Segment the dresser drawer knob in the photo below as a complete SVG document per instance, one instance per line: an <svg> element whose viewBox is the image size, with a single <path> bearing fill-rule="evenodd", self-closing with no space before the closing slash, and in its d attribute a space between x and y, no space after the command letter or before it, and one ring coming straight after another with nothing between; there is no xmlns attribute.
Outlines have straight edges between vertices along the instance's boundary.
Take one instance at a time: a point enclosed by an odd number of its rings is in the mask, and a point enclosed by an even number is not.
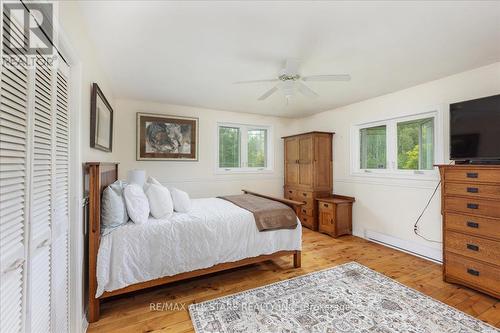
<svg viewBox="0 0 500 333"><path fill-rule="evenodd" d="M467 204L467 208L472 209L477 209L479 208L479 204L469 203Z"/></svg>
<svg viewBox="0 0 500 333"><path fill-rule="evenodd" d="M325 203L325 204L322 205L327 208L329 207L329 205Z"/></svg>
<svg viewBox="0 0 500 333"><path fill-rule="evenodd" d="M468 187L467 190L468 193L478 193L479 191L479 189L475 187Z"/></svg>
<svg viewBox="0 0 500 333"><path fill-rule="evenodd" d="M467 244L467 249L474 251L479 251L479 246L472 244Z"/></svg>
<svg viewBox="0 0 500 333"><path fill-rule="evenodd" d="M469 172L466 174L467 178L478 178L478 173L471 173Z"/></svg>
<svg viewBox="0 0 500 333"><path fill-rule="evenodd" d="M304 197L307 197L307 193L302 193Z"/></svg>
<svg viewBox="0 0 500 333"><path fill-rule="evenodd" d="M468 275L469 274L475 276L479 276L480 272L476 270L469 268L467 270Z"/></svg>
<svg viewBox="0 0 500 333"><path fill-rule="evenodd" d="M479 223L474 222L470 221L467 221L467 226L471 228L479 228Z"/></svg>

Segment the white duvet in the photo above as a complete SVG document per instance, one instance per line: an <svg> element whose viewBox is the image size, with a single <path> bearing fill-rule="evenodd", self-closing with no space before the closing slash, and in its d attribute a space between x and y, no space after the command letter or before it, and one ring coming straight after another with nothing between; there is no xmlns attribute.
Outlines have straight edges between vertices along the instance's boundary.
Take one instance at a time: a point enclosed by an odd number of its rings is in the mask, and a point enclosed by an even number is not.
<svg viewBox="0 0 500 333"><path fill-rule="evenodd" d="M300 221L296 229L259 232L252 213L225 200L214 198L192 200L192 208L189 213L176 213L167 219L158 219L151 218L144 224L135 224L130 222L107 235L102 235L97 260L97 279L98 285L96 297L100 296L105 291L112 291L133 284L203 268L207 268L220 263L232 262L247 258L284 250L301 250L301 228Z"/></svg>

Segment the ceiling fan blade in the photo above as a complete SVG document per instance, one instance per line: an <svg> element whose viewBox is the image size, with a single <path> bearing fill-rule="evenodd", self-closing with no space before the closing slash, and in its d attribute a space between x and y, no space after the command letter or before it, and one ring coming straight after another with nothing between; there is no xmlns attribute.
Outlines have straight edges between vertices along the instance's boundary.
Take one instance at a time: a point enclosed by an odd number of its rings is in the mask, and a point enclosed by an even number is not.
<svg viewBox="0 0 500 333"><path fill-rule="evenodd" d="M298 73L299 61L296 59L287 59L285 65L285 74L290 75L294 75Z"/></svg>
<svg viewBox="0 0 500 333"><path fill-rule="evenodd" d="M275 86L269 90L263 94L263 95L258 98L258 100L264 100L270 96L275 92L278 90L278 86Z"/></svg>
<svg viewBox="0 0 500 333"><path fill-rule="evenodd" d="M277 79L266 79L264 80L257 80L239 81L233 82L233 84L240 84L255 83L272 82L276 82L279 80Z"/></svg>
<svg viewBox="0 0 500 333"><path fill-rule="evenodd" d="M311 89L304 84L300 82L298 82L298 90L303 94L308 97L318 97L319 95Z"/></svg>
<svg viewBox="0 0 500 333"><path fill-rule="evenodd" d="M337 74L335 75L318 75L306 76L302 77L303 82L304 81L347 81L351 80L351 76L347 74Z"/></svg>

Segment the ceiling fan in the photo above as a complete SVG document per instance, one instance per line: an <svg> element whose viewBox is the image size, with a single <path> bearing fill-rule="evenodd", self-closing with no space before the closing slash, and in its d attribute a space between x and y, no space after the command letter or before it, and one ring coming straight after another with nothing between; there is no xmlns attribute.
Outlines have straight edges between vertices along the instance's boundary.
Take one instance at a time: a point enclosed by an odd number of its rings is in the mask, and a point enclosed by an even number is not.
<svg viewBox="0 0 500 333"><path fill-rule="evenodd" d="M298 72L298 60L288 59L285 64L285 66L279 73L278 77L273 79L242 81L233 82L236 84L244 84L268 82L276 82L277 84L258 98L259 101L265 100L278 90L282 90L286 99L288 105L289 100L295 93L297 91L306 96L312 98L320 96L302 82L311 81L348 81L352 78L347 74L319 75L301 76Z"/></svg>

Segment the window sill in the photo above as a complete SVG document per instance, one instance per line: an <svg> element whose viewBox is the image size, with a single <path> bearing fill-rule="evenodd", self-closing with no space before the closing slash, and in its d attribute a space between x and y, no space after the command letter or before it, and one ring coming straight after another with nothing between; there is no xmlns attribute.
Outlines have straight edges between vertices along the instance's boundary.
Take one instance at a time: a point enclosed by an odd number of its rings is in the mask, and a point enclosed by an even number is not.
<svg viewBox="0 0 500 333"><path fill-rule="evenodd" d="M359 177L376 178L394 179L409 180L437 181L440 179L438 170L410 171L407 172L403 171L383 171L375 169L370 171L359 170L351 172L351 176Z"/></svg>
<svg viewBox="0 0 500 333"><path fill-rule="evenodd" d="M221 169L216 169L215 175L220 175L241 174L270 174L274 172L274 170L273 169L265 168L219 168Z"/></svg>

